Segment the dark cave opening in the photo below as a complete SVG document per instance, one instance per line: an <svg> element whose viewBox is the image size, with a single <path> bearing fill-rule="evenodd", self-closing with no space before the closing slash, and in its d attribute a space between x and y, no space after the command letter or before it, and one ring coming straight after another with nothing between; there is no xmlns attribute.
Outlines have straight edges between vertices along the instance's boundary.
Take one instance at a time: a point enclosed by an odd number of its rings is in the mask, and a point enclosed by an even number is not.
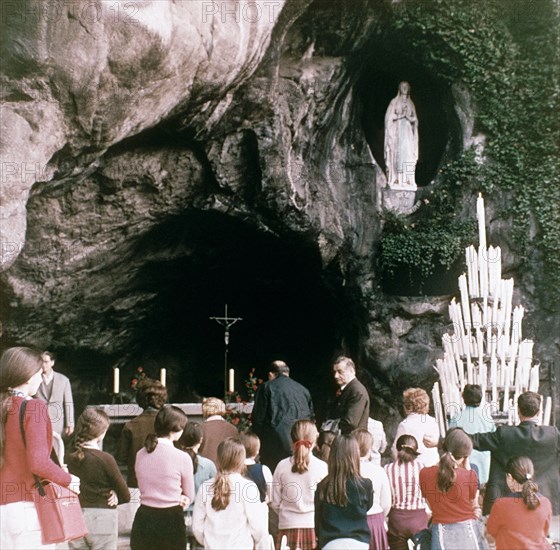
<svg viewBox="0 0 560 550"><path fill-rule="evenodd" d="M330 364L334 355L340 352L350 325L341 297L336 291L337 277L323 270L318 250L300 237L280 237L219 213L192 211L159 226L138 243L138 251L146 260L136 278L136 290L156 294L150 314L136 326L137 344L133 354L152 376L157 376L156 368L167 366L169 384L174 390L171 397L176 402L191 401L201 396L224 395L224 328L210 317L223 317L226 303L229 316L243 318L231 327L227 358L228 368L235 368L236 390L243 394L243 382L254 367L259 378L266 378L267 367L272 360L283 359L290 365L293 378L308 387L319 402L331 387Z"/></svg>

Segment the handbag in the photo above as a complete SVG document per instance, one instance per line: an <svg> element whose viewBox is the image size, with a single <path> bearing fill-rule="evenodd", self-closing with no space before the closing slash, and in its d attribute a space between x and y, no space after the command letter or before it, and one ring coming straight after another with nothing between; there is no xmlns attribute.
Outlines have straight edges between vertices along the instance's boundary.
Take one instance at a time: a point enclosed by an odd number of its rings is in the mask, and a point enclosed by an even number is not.
<svg viewBox="0 0 560 550"><path fill-rule="evenodd" d="M32 495L37 512L42 535L42 544L48 544L58 543L83 537L88 533L78 495L68 488L47 480L41 480L34 473L36 492ZM20 410L20 428L25 448L26 442L24 427L24 418L27 401L23 401Z"/></svg>

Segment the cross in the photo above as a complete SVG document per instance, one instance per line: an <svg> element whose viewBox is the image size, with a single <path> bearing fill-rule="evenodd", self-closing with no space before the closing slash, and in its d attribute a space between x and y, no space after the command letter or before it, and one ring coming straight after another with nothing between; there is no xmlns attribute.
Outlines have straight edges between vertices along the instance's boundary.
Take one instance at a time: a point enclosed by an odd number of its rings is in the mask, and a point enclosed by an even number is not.
<svg viewBox="0 0 560 550"><path fill-rule="evenodd" d="M225 345L224 364L224 394L227 398L228 388L228 367L227 369L228 357L229 333L230 327L238 321L242 321L242 318L238 318L228 317L228 307L225 303L225 313L224 317L210 317L211 320L214 320L224 327L224 341Z"/></svg>

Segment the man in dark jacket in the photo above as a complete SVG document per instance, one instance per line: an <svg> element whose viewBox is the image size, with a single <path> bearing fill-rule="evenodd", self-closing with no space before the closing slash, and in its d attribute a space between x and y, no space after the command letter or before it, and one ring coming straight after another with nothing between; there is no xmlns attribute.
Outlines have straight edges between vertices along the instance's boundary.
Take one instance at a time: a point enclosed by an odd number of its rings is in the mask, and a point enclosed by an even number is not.
<svg viewBox="0 0 560 550"><path fill-rule="evenodd" d="M531 459L534 465L535 475L535 481L538 485L539 491L551 501L554 515L558 515L560 511L560 476L559 472L560 458L560 433L555 426L538 426L538 420L541 402L541 396L533 392L527 391L520 395L518 399L518 410L520 422L517 426L499 426L495 432L471 434L474 448L481 451L491 451L490 471L483 504L483 515L489 514L494 501L510 492L506 483L506 475L504 469L509 459L513 457L525 456Z"/></svg>
<svg viewBox="0 0 560 550"><path fill-rule="evenodd" d="M370 402L369 395L366 388L356 377L356 370L354 362L348 357L341 356L335 360L333 367L333 373L336 384L339 386L334 407L331 413L331 418L339 420L338 428L343 435L349 434L354 430L359 428L367 430L370 407Z"/></svg>
<svg viewBox="0 0 560 550"><path fill-rule="evenodd" d="M273 361L268 374L269 380L257 389L252 415L254 430L261 440L260 458L262 463L266 465L273 471L279 461L292 454L291 428L297 419L313 419L313 407L310 393L306 388L289 377L289 367L282 361Z"/></svg>

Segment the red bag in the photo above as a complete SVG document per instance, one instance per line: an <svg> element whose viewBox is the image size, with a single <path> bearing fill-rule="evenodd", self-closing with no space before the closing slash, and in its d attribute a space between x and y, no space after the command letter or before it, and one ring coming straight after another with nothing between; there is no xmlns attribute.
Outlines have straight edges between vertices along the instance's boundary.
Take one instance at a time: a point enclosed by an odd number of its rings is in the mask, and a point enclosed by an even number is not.
<svg viewBox="0 0 560 550"><path fill-rule="evenodd" d="M42 544L58 543L83 537L88 533L77 493L73 492L68 488L49 481L41 481L38 486L37 491L34 495L34 501L37 512L42 534Z"/></svg>
<svg viewBox="0 0 560 550"><path fill-rule="evenodd" d="M78 494L68 488L47 480L42 481L34 474L36 491L34 495L34 502L37 512L42 534L42 543L46 545L80 538L88 534L79 500ZM23 401L20 410L20 428L24 444L26 445L24 426L24 415L27 402Z"/></svg>

